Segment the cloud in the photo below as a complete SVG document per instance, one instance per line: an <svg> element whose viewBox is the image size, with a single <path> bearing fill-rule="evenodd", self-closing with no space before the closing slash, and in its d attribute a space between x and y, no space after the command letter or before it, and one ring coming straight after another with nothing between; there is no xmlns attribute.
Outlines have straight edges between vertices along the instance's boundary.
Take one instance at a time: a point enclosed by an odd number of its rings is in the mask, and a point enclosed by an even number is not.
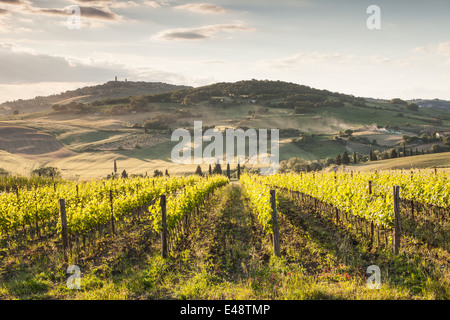
<svg viewBox="0 0 450 320"><path fill-rule="evenodd" d="M28 83L39 82L55 82L60 81L64 82L103 81L106 79L110 79L116 74L129 74L129 71L124 67L120 65L94 61L90 64L82 63L62 57L29 52L24 48L8 45L0 45L0 68L2 71L0 74L0 84Z"/></svg>
<svg viewBox="0 0 450 320"><path fill-rule="evenodd" d="M86 17L99 19L110 20L117 20L121 17L107 9L101 9L94 7L80 7L81 17ZM66 9L38 9L37 11L40 13L51 15L61 15L68 16Z"/></svg>
<svg viewBox="0 0 450 320"><path fill-rule="evenodd" d="M431 55L450 56L450 42L439 42L441 43L433 44L429 44L425 46L413 48L411 51L415 53L418 53Z"/></svg>
<svg viewBox="0 0 450 320"><path fill-rule="evenodd" d="M119 17L116 14L110 11L107 11L93 7L80 7L82 16L96 18L110 20L115 20Z"/></svg>
<svg viewBox="0 0 450 320"><path fill-rule="evenodd" d="M190 3L192 4L188 4L176 6L175 5L174 9L181 10L185 10L190 11L195 13L208 14L218 14L225 13L228 11L227 10L219 6L214 5L206 3Z"/></svg>
<svg viewBox="0 0 450 320"><path fill-rule="evenodd" d="M135 7L144 7L157 8L161 7L164 3L156 1L150 1L146 0L144 1L131 1L119 2L115 2L110 5L111 8L117 8L121 9Z"/></svg>
<svg viewBox="0 0 450 320"><path fill-rule="evenodd" d="M188 31L168 31L161 35L161 37L167 40L192 40L207 39L207 36L204 35L200 33Z"/></svg>
<svg viewBox="0 0 450 320"><path fill-rule="evenodd" d="M177 29L170 29L163 31L159 33L155 36L156 39L171 40L200 40L209 39L213 38L215 34L222 32L256 31L256 29L243 26L238 24L232 25L226 25L222 24L220 25L210 25L197 28Z"/></svg>
<svg viewBox="0 0 450 320"><path fill-rule="evenodd" d="M442 55L449 56L450 56L450 42L440 42L442 43L438 43L437 48L437 53Z"/></svg>
<svg viewBox="0 0 450 320"><path fill-rule="evenodd" d="M17 5L22 4L23 4L23 1L21 0L0 0L0 3L9 4Z"/></svg>
<svg viewBox="0 0 450 320"><path fill-rule="evenodd" d="M102 3L107 2L111 2L114 0L76 0L77 2L84 3L95 3L99 2Z"/></svg>
<svg viewBox="0 0 450 320"><path fill-rule="evenodd" d="M329 64L334 65L338 63L353 64L367 64L371 63L382 64L394 62L389 57L378 55L359 56L357 55L346 55L339 53L327 53L314 52L310 53L300 53L287 57L276 59L259 60L258 64L262 66L267 66L271 68L284 69L289 69L299 65Z"/></svg>
<svg viewBox="0 0 450 320"><path fill-rule="evenodd" d="M414 59L422 63L427 63L427 61L429 65L435 65L447 67L450 66L450 41L442 42L434 44L429 44L425 46L413 48L411 52L415 53Z"/></svg>

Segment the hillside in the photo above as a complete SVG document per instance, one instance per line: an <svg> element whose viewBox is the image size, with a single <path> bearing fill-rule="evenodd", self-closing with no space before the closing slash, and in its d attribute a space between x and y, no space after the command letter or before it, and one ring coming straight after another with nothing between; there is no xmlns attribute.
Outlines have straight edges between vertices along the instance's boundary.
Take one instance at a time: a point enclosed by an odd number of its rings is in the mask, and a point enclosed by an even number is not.
<svg viewBox="0 0 450 320"><path fill-rule="evenodd" d="M378 170L376 171L389 170L405 170L416 169L439 168L445 171L449 171L450 167L450 152L444 152L446 153L430 154L401 158L381 160L357 165L352 165L347 167L346 170L361 171L371 171Z"/></svg>
<svg viewBox="0 0 450 320"><path fill-rule="evenodd" d="M146 95L173 91L190 88L186 86L181 86L157 82L141 82L125 81L110 81L104 84L94 86L90 86L68 91L61 93L43 97L39 96L32 99L24 100L20 99L15 101L8 101L0 104L0 114L11 114L15 109L21 113L26 113L46 110L50 110L54 104L66 104L72 102L89 102L111 98L119 98L133 96Z"/></svg>
<svg viewBox="0 0 450 320"><path fill-rule="evenodd" d="M176 142L171 142L171 131L180 128L192 129L194 121L201 121L204 128L280 129L280 161L301 157L307 163L301 168L317 168L332 164L338 154L342 155L345 151L351 155L356 152L360 161L366 161L373 150L379 159L387 158L394 147L401 154L404 142L407 152L422 153L446 151L449 147L450 111L418 107L413 103L394 99L390 101L357 97L280 81L252 80L232 83L220 83L194 88L189 88L168 92L113 98L119 94L112 88L117 84L121 89L123 84L108 83L104 85L114 92L109 98L94 100L98 95L61 102L53 105L51 110L0 117L1 124L14 128L21 127L35 130L41 134L50 135L72 154L57 158L49 156L44 149L26 158L33 161L27 168L43 165L59 167L67 177L103 177L111 173L113 159L120 160L121 170L125 169L130 173L145 173L168 168L179 173L194 172L196 165L179 166L171 163L171 152ZM17 172L13 158L25 156L16 151L30 146L20 139L9 149L0 145L8 154L9 163L0 162L0 166L11 172ZM83 88L77 94L87 93L90 89ZM20 173L27 174L23 167ZM207 164L201 170L207 170Z"/></svg>
<svg viewBox="0 0 450 320"><path fill-rule="evenodd" d="M437 99L430 100L424 99L417 99L409 101L418 104L419 106L423 108L427 108L439 110L443 110L450 111L450 101L448 101Z"/></svg>

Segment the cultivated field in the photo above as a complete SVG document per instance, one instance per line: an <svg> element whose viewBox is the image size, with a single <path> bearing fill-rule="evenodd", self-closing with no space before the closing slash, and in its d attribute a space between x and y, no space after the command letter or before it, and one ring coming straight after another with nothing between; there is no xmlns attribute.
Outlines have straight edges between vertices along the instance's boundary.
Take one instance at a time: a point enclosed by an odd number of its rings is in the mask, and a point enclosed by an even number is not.
<svg viewBox="0 0 450 320"><path fill-rule="evenodd" d="M260 177L244 174L240 180L229 181L227 177L218 175L209 178L187 177L119 179L81 184L58 180L41 181L37 190L27 189L26 183L16 191L0 194L1 203L11 203L0 208L1 246L0 299L305 299L376 299L449 299L450 278L448 242L448 175L431 172L428 177L443 185L425 206L425 193L415 194L402 187L401 198L408 201L399 208L403 230L397 254L393 249L395 223L390 193L390 182L400 184L411 179L409 173L388 176L346 174L296 175ZM387 197L380 217L361 211L345 210L342 201L353 194L363 201L361 207L371 208L380 205L378 197ZM59 198L65 198L67 243L65 251L63 222ZM66 272L69 265L77 265L79 273L71 274L81 280L77 289ZM314 180L326 186L319 198L314 188L308 188L308 181ZM347 190L330 202L323 197L333 193L334 187ZM376 282L368 266L378 266L380 274L378 286L371 286ZM277 229L273 218L274 208L270 200L270 189L275 190ZM369 194L365 179L373 180L372 198L360 198L363 193ZM428 187L420 181L424 175L416 172L413 178L417 186ZM410 215L409 197L415 198L415 215ZM279 238L279 254L274 248L275 238ZM432 232L431 225L443 231ZM354 187L361 182L367 187ZM433 207L433 202L444 208ZM167 196L163 206L162 195ZM167 220L163 224L163 211ZM376 226L371 232L370 223Z"/></svg>

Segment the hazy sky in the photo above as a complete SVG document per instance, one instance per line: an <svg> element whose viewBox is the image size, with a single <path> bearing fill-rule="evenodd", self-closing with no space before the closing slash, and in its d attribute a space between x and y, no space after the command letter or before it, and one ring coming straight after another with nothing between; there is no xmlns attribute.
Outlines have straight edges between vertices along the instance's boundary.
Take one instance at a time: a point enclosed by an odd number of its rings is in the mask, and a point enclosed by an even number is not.
<svg viewBox="0 0 450 320"><path fill-rule="evenodd" d="M222 81L234 81L252 79L282 80L359 96L379 98L437 98L450 100L450 0L275 0L218 0L199 2L171 0L134 0L130 1L108 0L35 0L0 0L0 102L4 101L57 93L82 86L103 83L118 76L119 80L143 81L158 81L196 86ZM68 29L67 19L75 16L65 10L71 5L78 5L81 9L81 29ZM373 14L366 11L370 5L377 5L381 11L381 29L369 29L366 22Z"/></svg>

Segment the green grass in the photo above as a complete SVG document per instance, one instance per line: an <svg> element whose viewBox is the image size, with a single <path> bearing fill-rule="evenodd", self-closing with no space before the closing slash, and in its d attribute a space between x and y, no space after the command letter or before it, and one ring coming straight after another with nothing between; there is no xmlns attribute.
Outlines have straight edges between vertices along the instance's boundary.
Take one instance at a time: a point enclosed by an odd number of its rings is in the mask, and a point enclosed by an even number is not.
<svg viewBox="0 0 450 320"><path fill-rule="evenodd" d="M402 169L406 170L413 169L430 169L435 167L442 168L450 168L450 152L446 152L444 153L428 154L416 156L382 160L349 166L348 169L351 170L367 171L382 170L391 170Z"/></svg>
<svg viewBox="0 0 450 320"><path fill-rule="evenodd" d="M303 158L308 161L311 161L321 159L326 159L327 157L331 157L335 158L337 154L342 154L346 150L345 146L334 140L334 136L328 135L322 135L320 136L315 136L310 143L304 146L300 147L293 143L288 142L280 146L280 161L289 159L294 157L298 157Z"/></svg>

